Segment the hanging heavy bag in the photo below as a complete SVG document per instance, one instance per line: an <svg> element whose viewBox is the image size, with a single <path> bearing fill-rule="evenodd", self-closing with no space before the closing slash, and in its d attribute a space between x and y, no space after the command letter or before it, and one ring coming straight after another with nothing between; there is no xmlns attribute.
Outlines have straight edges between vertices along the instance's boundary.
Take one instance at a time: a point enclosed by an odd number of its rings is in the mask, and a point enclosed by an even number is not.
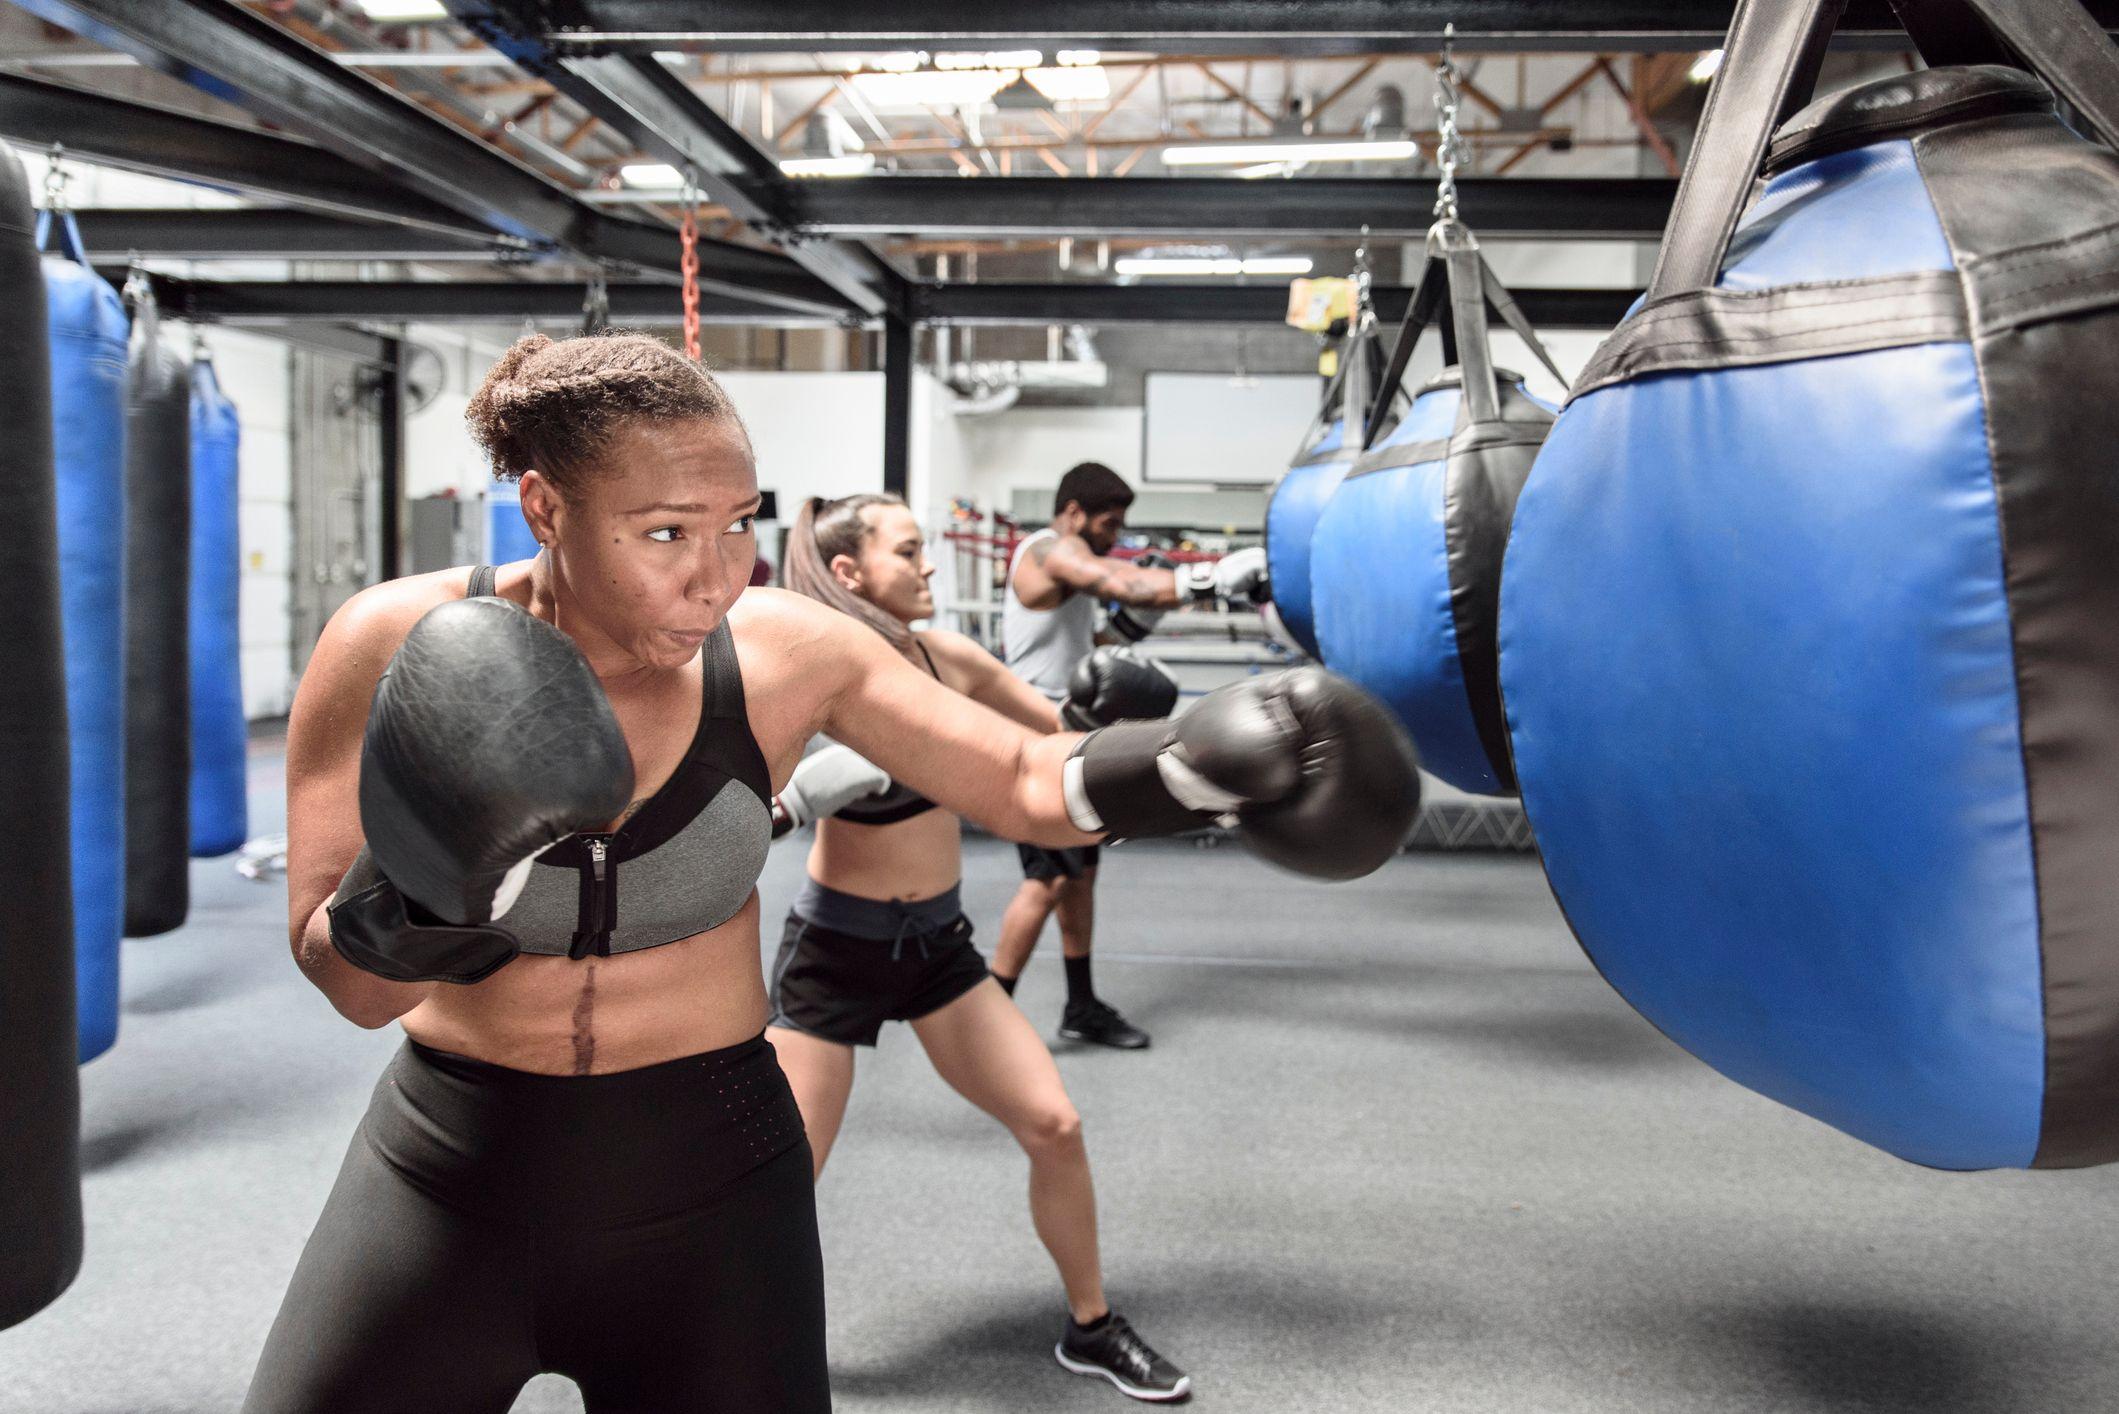
<svg viewBox="0 0 2119 1414"><path fill-rule="evenodd" d="M1269 488L1263 529L1273 610L1282 626L1310 656L1323 660L1315 629L1312 588L1312 537L1317 519L1360 450L1360 434L1367 418L1368 392L1375 382L1369 365L1374 342L1372 321L1350 331L1322 404L1290 468Z"/></svg>
<svg viewBox="0 0 2119 1414"><path fill-rule="evenodd" d="M71 215L46 212L38 217L37 246L56 233L63 249L41 261L47 299L71 779L71 856L80 1060L92 1059L113 1044L117 1032L119 947L124 899L125 794L123 768L125 660L123 625L125 561L124 444L127 322L120 296L90 266Z"/></svg>
<svg viewBox="0 0 2119 1414"><path fill-rule="evenodd" d="M1647 297L1581 373L1521 499L1503 578L1501 675L1524 803L1560 904L1598 969L1655 1026L1730 1077L1898 1156L1943 1169L2086 1166L2119 1152L2119 524L2119 103L2119 53L2072 0L1900 4L1915 41L1932 63L1992 59L1872 81L1790 113L1812 83L1838 6L1805 0L1741 5ZM2054 112L2054 91L2080 115L2075 128Z"/></svg>
<svg viewBox="0 0 2119 1414"><path fill-rule="evenodd" d="M0 148L0 375L11 391L11 433L0 441L0 491L11 517L9 551L0 557L0 601L5 603L10 670L0 680L0 817L17 823L23 846L0 852L0 889L9 901L0 921L0 1076L0 1275L0 1329L22 1322L55 1299L76 1276L82 1255L74 942L68 835L69 760L46 298L26 177L17 157Z"/></svg>
<svg viewBox="0 0 2119 1414"><path fill-rule="evenodd" d="M221 389L211 360L201 346L192 361L190 412L192 487L191 585L189 627L191 743L190 853L201 858L238 850L247 837L246 765L247 731L241 688L239 618L240 553L238 460L240 434L236 409Z"/></svg>
<svg viewBox="0 0 2119 1414"><path fill-rule="evenodd" d="M138 938L181 927L188 911L190 838L190 661L188 649L191 531L190 370L164 345L152 289L141 275L128 283L127 295L132 313L125 436L127 555L126 609L125 934Z"/></svg>
<svg viewBox="0 0 2119 1414"><path fill-rule="evenodd" d="M1406 415L1355 461L1318 517L1312 540L1311 586L1319 644L1332 667L1367 688L1394 711L1415 741L1423 768L1459 789L1478 794L1513 794L1515 787L1498 687L1496 628L1502 559L1517 498L1552 420L1551 409L1525 391L1518 375L1496 371L1489 348L1487 313L1491 304L1560 383L1566 381L1485 261L1470 231L1451 217L1430 232L1427 261L1377 394L1392 397L1427 323L1437 320L1449 333L1455 363L1419 391Z"/></svg>
<svg viewBox="0 0 2119 1414"><path fill-rule="evenodd" d="M486 487L486 502L484 562L499 565L537 557L541 548L523 517L518 484L496 481Z"/></svg>

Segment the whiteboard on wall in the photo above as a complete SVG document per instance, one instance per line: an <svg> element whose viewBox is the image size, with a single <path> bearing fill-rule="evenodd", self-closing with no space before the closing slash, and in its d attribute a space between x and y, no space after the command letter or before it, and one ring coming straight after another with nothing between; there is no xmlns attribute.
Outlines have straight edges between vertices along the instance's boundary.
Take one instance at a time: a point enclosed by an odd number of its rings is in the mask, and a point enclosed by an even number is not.
<svg viewBox="0 0 2119 1414"><path fill-rule="evenodd" d="M1226 485L1268 485L1290 466L1321 404L1324 390L1321 380L1311 375L1256 375L1239 378L1229 374L1150 372L1145 377L1142 478L1147 483L1210 483Z"/></svg>

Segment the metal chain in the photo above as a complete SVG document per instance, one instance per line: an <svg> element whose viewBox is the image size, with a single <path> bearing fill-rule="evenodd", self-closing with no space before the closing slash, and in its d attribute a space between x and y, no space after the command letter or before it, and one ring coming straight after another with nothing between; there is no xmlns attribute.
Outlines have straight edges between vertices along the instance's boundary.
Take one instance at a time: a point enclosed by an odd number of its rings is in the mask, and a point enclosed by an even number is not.
<svg viewBox="0 0 2119 1414"><path fill-rule="evenodd" d="M45 210L55 215L64 214L68 209L68 188L71 178L69 171L63 166L64 150L63 144L52 144L43 186L43 205Z"/></svg>
<svg viewBox="0 0 2119 1414"><path fill-rule="evenodd" d="M121 290L121 298L129 309L136 311L152 305L155 298L148 272L135 255L129 267L127 278Z"/></svg>
<svg viewBox="0 0 2119 1414"><path fill-rule="evenodd" d="M1369 247L1370 228L1365 224L1361 227L1360 240L1354 255L1353 270L1355 306L1349 330L1356 335L1375 323L1372 299L1372 271Z"/></svg>
<svg viewBox="0 0 2119 1414"><path fill-rule="evenodd" d="M580 333L586 336L600 334L606 330L610 321L609 299L606 275L602 267L597 267L591 273L585 292Z"/></svg>
<svg viewBox="0 0 2119 1414"><path fill-rule="evenodd" d="M1434 98L1438 119L1438 141L1436 157L1440 175L1433 214L1437 221L1455 222L1459 217L1456 178L1459 167L1468 164L1470 152L1458 124L1460 73L1454 64L1452 46L1454 27L1446 26L1444 40L1436 68L1437 89Z"/></svg>
<svg viewBox="0 0 2119 1414"><path fill-rule="evenodd" d="M682 252L680 264L684 346L687 356L695 362L701 361L696 209L699 194L695 169L687 165L680 194L681 218L679 230Z"/></svg>

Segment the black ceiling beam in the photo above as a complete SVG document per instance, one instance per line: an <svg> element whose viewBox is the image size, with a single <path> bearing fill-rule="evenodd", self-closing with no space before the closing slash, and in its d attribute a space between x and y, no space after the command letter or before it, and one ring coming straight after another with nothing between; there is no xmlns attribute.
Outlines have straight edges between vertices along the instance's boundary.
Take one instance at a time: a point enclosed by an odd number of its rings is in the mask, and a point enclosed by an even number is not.
<svg viewBox="0 0 2119 1414"><path fill-rule="evenodd" d="M922 322L976 325L1226 323L1277 325L1284 321L1288 296L1285 282L1250 285L1162 281L1123 286L1091 283L918 283L911 290L911 315ZM1607 330L1617 325L1641 292L1635 290L1518 288L1511 293L1534 326L1550 329ZM1379 286L1372 291L1379 318L1389 325L1402 318L1411 291L1403 287Z"/></svg>
<svg viewBox="0 0 2119 1414"><path fill-rule="evenodd" d="M21 8L244 108L262 120L304 135L340 157L502 234L536 245L557 245L581 257L669 271L676 267L676 237L665 229L612 217L589 206L541 174L439 119L414 103L268 21L226 0L19 0ZM790 261L782 261L780 276L749 282L743 293L806 313L848 309L845 301ZM737 294L732 285L714 292Z"/></svg>
<svg viewBox="0 0 2119 1414"><path fill-rule="evenodd" d="M836 51L1084 47L1135 52L1309 55L1434 51L1451 23L1461 52L1670 52L1718 47L1729 28L1735 0L1321 0L965 0L901 0L858 8L837 0L577 0L573 18L586 22L565 39L581 49L668 49ZM1900 51L1909 45L1886 0L1851 0L1836 41L1842 47ZM2107 30L2119 25L2119 4L2096 0L2088 8Z"/></svg>
<svg viewBox="0 0 2119 1414"><path fill-rule="evenodd" d="M885 261L856 241L800 239L787 215L788 182L772 159L712 109L661 62L646 54L559 55L544 37L546 0L445 0L453 16L524 69L544 79L658 161L695 172L703 195L768 239L787 246L793 259L867 316L893 311L903 303L904 281Z"/></svg>
<svg viewBox="0 0 2119 1414"><path fill-rule="evenodd" d="M426 200L312 143L154 105L0 74L0 135L37 146L61 145L74 156L122 168L295 203L307 208L398 226L403 234L371 237L415 248L423 242L479 244L503 257L519 255L541 259L569 255L548 241L532 243L502 236L454 211ZM832 294L779 253L713 239L697 243L704 289L776 298L798 313L846 309ZM599 216L602 258L675 279L680 252L679 238L665 227ZM279 239L267 233L245 237L231 230L230 246ZM258 212L216 213L232 223L258 216ZM331 255L333 251L288 251L289 256ZM371 238L346 235L349 248ZM192 214L203 224L209 213Z"/></svg>
<svg viewBox="0 0 2119 1414"><path fill-rule="evenodd" d="M144 258L210 261L231 259L453 261L495 261L521 257L519 248L488 232L441 233L397 224L346 220L309 211L281 208L191 209L105 208L75 210L85 245L94 260L117 260L135 252Z"/></svg>
<svg viewBox="0 0 2119 1414"><path fill-rule="evenodd" d="M306 321L259 327L256 332L315 351L339 355L379 365L390 364L392 348L399 342L394 336L375 333L346 324L317 321ZM148 277L158 307L171 319L194 319L191 307L199 282L169 275L150 273ZM116 288L122 288L132 272L122 267L99 265L97 271Z"/></svg>
<svg viewBox="0 0 2119 1414"><path fill-rule="evenodd" d="M797 182L789 196L796 230L824 234L991 237L1249 234L1284 236L1352 236L1365 224L1377 234L1421 234L1432 224L1436 182L1409 178L1329 178L1256 181L1237 178L991 178L889 176ZM1468 177L1457 183L1464 220L1482 236L1659 239L1677 187L1670 179Z"/></svg>
<svg viewBox="0 0 2119 1414"><path fill-rule="evenodd" d="M189 209L110 208L76 212L91 254L112 259L134 252L152 258L201 260L278 258L284 259L444 261L485 260L507 262L521 257L520 245L486 232L437 232L390 224L349 220L281 208ZM778 253L710 240L699 245L704 289L746 299L784 285L797 298L805 291ZM668 232L642 226L641 231L662 241L671 267L645 262L646 282L676 282L677 242Z"/></svg>
<svg viewBox="0 0 2119 1414"><path fill-rule="evenodd" d="M312 144L162 107L32 79L0 75L0 135L33 146L63 145L68 153L111 166L296 202L320 209L395 221L418 229L489 237L491 233L454 210L411 193L391 181Z"/></svg>
<svg viewBox="0 0 2119 1414"><path fill-rule="evenodd" d="M157 279L157 293L170 317L237 325L345 321L521 324L525 319L563 323L581 319L586 288L578 283L542 281L206 281ZM669 284L615 281L607 285L610 321L622 325L678 325L683 317L678 292ZM839 323L837 315L821 313L806 317L781 308L713 293L701 294L700 315L705 322L779 325ZM99 266L108 279L122 280L123 269Z"/></svg>

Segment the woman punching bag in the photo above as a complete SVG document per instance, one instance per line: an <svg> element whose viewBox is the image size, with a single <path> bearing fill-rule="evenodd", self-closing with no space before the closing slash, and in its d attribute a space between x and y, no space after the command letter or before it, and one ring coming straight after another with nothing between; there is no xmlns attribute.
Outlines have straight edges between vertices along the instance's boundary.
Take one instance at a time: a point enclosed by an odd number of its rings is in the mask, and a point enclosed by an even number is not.
<svg viewBox="0 0 2119 1414"><path fill-rule="evenodd" d="M190 740L188 621L191 493L189 369L162 341L155 298L144 273L137 270L125 289L132 316L127 393L126 453L126 730L125 935L152 936L181 926L188 911Z"/></svg>
<svg viewBox="0 0 2119 1414"><path fill-rule="evenodd" d="M27 181L17 157L0 147L0 380L11 390L11 433L0 441L0 496L10 511L10 550L0 557L0 602L5 602L9 668L0 680L0 814L38 844L0 852L0 888L9 902L0 916L0 1115L0 1298L0 1329L24 1321L58 1296L78 1272L82 1250L73 906L69 885L67 704L51 413L50 332Z"/></svg>
<svg viewBox="0 0 2119 1414"><path fill-rule="evenodd" d="M1364 250L1357 255L1354 311L1319 412L1306 433L1292 465L1269 489L1262 536L1267 556L1272 616L1310 657L1323 660L1315 629L1311 537L1319 515L1360 450L1361 432L1368 420L1376 381L1376 327Z"/></svg>
<svg viewBox="0 0 2119 1414"><path fill-rule="evenodd" d="M2119 53L2072 0L1902 0L1899 10L1933 69L1870 82L1791 112L1813 80L1837 6L1814 0L1741 4L1647 297L1583 370L1522 495L1503 577L1501 674L1524 803L1560 904L1598 969L1652 1023L1728 1076L1896 1155L1938 1168L2068 1167L2119 1159L2119 445Z"/></svg>
<svg viewBox="0 0 2119 1414"><path fill-rule="evenodd" d="M247 837L246 764L247 734L240 679L238 470L239 428L236 410L220 388L210 357L201 343L195 346L190 382L190 428L192 492L189 636L191 737L190 854L201 858L238 850Z"/></svg>
<svg viewBox="0 0 2119 1414"><path fill-rule="evenodd" d="M123 628L125 554L124 447L127 323L121 298L89 265L71 215L46 211L38 219L38 246L56 232L63 249L42 259L47 296L71 769L71 841L81 1061L99 1055L115 1041L118 1018L118 961L124 897L125 792L123 774L125 647Z"/></svg>
<svg viewBox="0 0 2119 1414"><path fill-rule="evenodd" d="M1502 560L1516 500L1553 418L1550 408L1526 393L1517 374L1496 371L1488 346L1487 308L1491 303L1559 382L1566 382L1482 256L1470 232L1452 216L1430 231L1427 264L1395 344L1380 396L1392 396L1427 322L1440 319L1455 360L1420 391L1400 423L1358 458L1320 514L1312 538L1311 590L1324 661L1389 704L1415 741L1423 768L1461 790L1479 794L1515 793L1498 685L1496 629Z"/></svg>

